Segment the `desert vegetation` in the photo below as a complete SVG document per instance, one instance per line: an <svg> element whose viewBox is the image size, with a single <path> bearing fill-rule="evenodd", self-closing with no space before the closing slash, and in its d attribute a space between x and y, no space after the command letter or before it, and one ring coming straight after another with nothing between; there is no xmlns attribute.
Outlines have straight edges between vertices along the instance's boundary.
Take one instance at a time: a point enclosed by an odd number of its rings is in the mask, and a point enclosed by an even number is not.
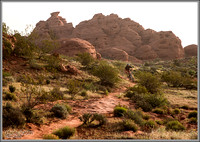
<svg viewBox="0 0 200 142"><path fill-rule="evenodd" d="M41 48L31 40L29 36L22 36L18 33L11 35L7 26L4 23L3 28L4 35L11 36L17 40L11 40L8 38L3 38L3 68L2 79L3 85L2 89L3 127L3 133L4 139L23 139L27 138L44 139L191 139L197 139L197 126L198 122L197 101L197 57L189 57L181 59L164 61L158 59L144 62L140 64L131 63L135 69L131 71L135 78L135 82L130 81L124 71L125 66L128 62L106 59L102 58L101 60L95 59L88 53L81 53L76 56L69 56L52 54L54 47L57 48L58 44L51 41L45 40ZM17 130L33 131L39 135L37 136L33 134L21 135L17 137L12 136L10 133ZM69 67L69 70L63 71L61 67L61 63Z"/></svg>

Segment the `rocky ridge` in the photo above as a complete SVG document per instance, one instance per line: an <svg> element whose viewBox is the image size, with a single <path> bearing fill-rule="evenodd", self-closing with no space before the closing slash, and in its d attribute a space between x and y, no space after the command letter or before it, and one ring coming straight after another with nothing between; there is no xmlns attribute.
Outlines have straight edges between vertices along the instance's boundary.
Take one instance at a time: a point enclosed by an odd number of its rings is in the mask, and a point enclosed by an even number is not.
<svg viewBox="0 0 200 142"><path fill-rule="evenodd" d="M69 38L77 38L85 40L91 43L95 47L96 51L100 53L103 57L120 60L129 61L133 61L132 59L140 61L145 60L152 60L158 58L165 60L172 59L177 59L182 58L188 53L184 49L181 44L181 40L171 31L163 31L157 32L151 29L145 29L138 23L128 18L123 19L119 17L115 14L111 14L107 16L102 14L98 14L94 15L92 19L84 21L80 23L74 28L72 23L67 23L67 21L59 15L59 12L52 12L50 18L45 21L41 21L36 24L36 27L33 31L31 35L37 34L40 38L37 39L38 45L43 39L54 40L59 40Z"/></svg>

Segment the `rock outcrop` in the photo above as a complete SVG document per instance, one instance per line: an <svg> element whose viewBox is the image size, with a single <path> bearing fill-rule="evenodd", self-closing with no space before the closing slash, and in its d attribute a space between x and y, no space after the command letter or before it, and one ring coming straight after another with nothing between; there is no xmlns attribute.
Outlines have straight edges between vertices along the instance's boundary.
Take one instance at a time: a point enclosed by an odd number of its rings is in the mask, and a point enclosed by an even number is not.
<svg viewBox="0 0 200 142"><path fill-rule="evenodd" d="M31 34L31 37L35 39L36 39L36 43L40 46L42 41L44 40L48 40L50 41L63 38L70 38L73 30L74 28L72 24L73 23L67 23L67 21L65 19L57 15L61 12L53 12L52 14L51 12L51 17L45 21L40 21L37 23L35 28Z"/></svg>
<svg viewBox="0 0 200 142"><path fill-rule="evenodd" d="M184 48L185 56L188 57L193 56L197 56L197 50L198 46L194 44L190 45L189 45L185 47Z"/></svg>
<svg viewBox="0 0 200 142"><path fill-rule="evenodd" d="M68 38L66 39L61 39L56 41L58 42L60 47L59 48L54 50L53 53L61 54L63 55L72 56L76 55L80 53L84 53L85 52L90 53L91 56L95 58L96 58L96 51L94 46L88 42L88 41L77 38L73 38L69 39Z"/></svg>
<svg viewBox="0 0 200 142"><path fill-rule="evenodd" d="M176 59L183 58L185 53L183 48L181 44L181 40L171 31L163 31L157 32L151 29L145 29L138 23L128 18L123 19L119 17L115 14L111 14L105 17L102 13L94 15L92 19L80 23L74 28L71 23L67 23L65 19L59 16L58 17L59 12L52 12L50 18L45 21L41 21L37 23L36 27L33 32L33 36L36 32L39 36L39 42L44 39L54 40L55 38L60 40L68 38L77 38L85 40L91 43L95 47L96 51L100 53L102 57L114 59L134 61L147 60L152 60L158 58L166 60L171 59ZM61 46L68 50L66 53L70 55L74 55L75 50L72 50L72 47L64 45ZM90 50L87 51L91 53ZM93 51L92 53L96 55ZM69 49L65 48L68 47Z"/></svg>

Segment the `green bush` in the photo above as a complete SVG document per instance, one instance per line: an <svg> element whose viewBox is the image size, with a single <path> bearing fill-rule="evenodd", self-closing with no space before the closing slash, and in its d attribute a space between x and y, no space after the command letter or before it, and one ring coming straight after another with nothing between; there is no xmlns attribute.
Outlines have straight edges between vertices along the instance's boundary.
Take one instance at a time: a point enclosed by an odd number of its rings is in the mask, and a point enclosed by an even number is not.
<svg viewBox="0 0 200 142"><path fill-rule="evenodd" d="M11 73L9 72L3 71L3 78L11 76Z"/></svg>
<svg viewBox="0 0 200 142"><path fill-rule="evenodd" d="M59 129L56 131L52 133L62 139L68 139L75 134L75 129L73 128L71 128L67 126L65 127L64 127L60 129Z"/></svg>
<svg viewBox="0 0 200 142"><path fill-rule="evenodd" d="M9 89L11 93L14 93L16 89L13 85L9 85Z"/></svg>
<svg viewBox="0 0 200 142"><path fill-rule="evenodd" d="M193 117L191 117L189 121L189 123L193 124L197 124L197 118Z"/></svg>
<svg viewBox="0 0 200 142"><path fill-rule="evenodd" d="M181 80L183 80L182 83L182 87L184 87L186 89L192 89L197 90L197 80L192 79L188 77L185 77Z"/></svg>
<svg viewBox="0 0 200 142"><path fill-rule="evenodd" d="M83 65L86 66L88 66L92 64L95 60L89 53L82 53L77 55L78 57L79 62Z"/></svg>
<svg viewBox="0 0 200 142"><path fill-rule="evenodd" d="M163 106L167 104L167 99L161 94L153 94L148 93L144 94L136 94L131 98L134 103L136 104L136 108L142 108L144 112L145 111L150 111L154 108Z"/></svg>
<svg viewBox="0 0 200 142"><path fill-rule="evenodd" d="M193 118L191 117L197 118L197 111L192 111L194 112L190 112L188 115L188 118Z"/></svg>
<svg viewBox="0 0 200 142"><path fill-rule="evenodd" d="M57 57L53 56L46 56L46 60L47 64L46 69L51 72L55 72L59 70L60 70L60 61Z"/></svg>
<svg viewBox="0 0 200 142"><path fill-rule="evenodd" d="M84 97L88 96L87 91L84 90L79 94Z"/></svg>
<svg viewBox="0 0 200 142"><path fill-rule="evenodd" d="M143 119L145 120L149 120L150 116L148 115L143 115Z"/></svg>
<svg viewBox="0 0 200 142"><path fill-rule="evenodd" d="M173 114L177 114L181 113L180 109L177 108L173 110Z"/></svg>
<svg viewBox="0 0 200 142"><path fill-rule="evenodd" d="M153 110L153 113L160 114L164 114L164 110L159 108L157 108Z"/></svg>
<svg viewBox="0 0 200 142"><path fill-rule="evenodd" d="M26 122L41 125L39 124L43 123L41 117L38 113L34 112L34 111L31 107L27 106L24 104L23 106L22 104L21 110L24 115L26 118Z"/></svg>
<svg viewBox="0 0 200 142"><path fill-rule="evenodd" d="M47 134L43 136L43 139L59 139L59 137L53 134Z"/></svg>
<svg viewBox="0 0 200 142"><path fill-rule="evenodd" d="M185 128L179 121L173 120L175 121L169 121L166 125L166 130L170 130L179 131L185 130Z"/></svg>
<svg viewBox="0 0 200 142"><path fill-rule="evenodd" d="M3 37L3 48L4 46L3 51L3 58L5 59L9 58L12 54L13 53L12 46L11 42L7 39Z"/></svg>
<svg viewBox="0 0 200 142"><path fill-rule="evenodd" d="M69 79L67 83L68 93L71 94L72 98L74 98L76 94L80 92L82 90L82 86L83 86L82 82L78 81L79 80L70 79L70 81Z"/></svg>
<svg viewBox="0 0 200 142"><path fill-rule="evenodd" d="M129 119L134 120L135 123L141 126L143 126L144 123L143 116L142 112L139 110L134 111L130 110L128 110L126 114L126 117Z"/></svg>
<svg viewBox="0 0 200 142"><path fill-rule="evenodd" d="M120 117L125 115L127 111L127 108L122 107L120 106L116 106L114 109L114 116L116 117Z"/></svg>
<svg viewBox="0 0 200 142"><path fill-rule="evenodd" d="M47 85L50 84L50 80L47 79L46 82Z"/></svg>
<svg viewBox="0 0 200 142"><path fill-rule="evenodd" d="M152 120L149 120L145 122L144 121L143 130L147 130L148 131L154 129L156 127L156 123Z"/></svg>
<svg viewBox="0 0 200 142"><path fill-rule="evenodd" d="M84 122L83 123L83 125L88 125L92 122L91 121L92 114L88 113L83 114L80 118L79 116L80 121Z"/></svg>
<svg viewBox="0 0 200 142"><path fill-rule="evenodd" d="M101 84L106 86L107 85L112 87L113 86L118 82L119 82L118 71L117 69L110 65L106 62L102 62L104 61L100 62L101 63L92 69L92 74L100 78L101 82Z"/></svg>
<svg viewBox="0 0 200 142"><path fill-rule="evenodd" d="M128 119L129 120L123 120L122 124L123 128L123 130L127 131L132 130L130 131L136 132L138 130L137 126L132 120Z"/></svg>
<svg viewBox="0 0 200 142"><path fill-rule="evenodd" d="M127 92L126 93L125 97L132 98L136 93L139 94L147 93L148 92L146 88L143 86L139 85L135 85L135 86L128 88Z"/></svg>
<svg viewBox="0 0 200 142"><path fill-rule="evenodd" d="M7 92L5 95L4 100L10 100L17 101L17 96L13 93Z"/></svg>
<svg viewBox="0 0 200 142"><path fill-rule="evenodd" d="M83 123L83 125L90 126L92 125L92 121L93 122L96 121L99 123L97 124L93 124L93 125L98 126L100 126L106 124L107 120L106 117L101 114L96 113L92 114L90 113L86 113L84 114L80 117L79 118Z"/></svg>
<svg viewBox="0 0 200 142"><path fill-rule="evenodd" d="M66 104L65 105L65 106L68 112L71 113L72 111L72 109L70 105Z"/></svg>
<svg viewBox="0 0 200 142"><path fill-rule="evenodd" d="M55 104L57 105L54 105L50 111L53 112L55 117L61 118L65 118L68 114L68 112L65 106L63 105Z"/></svg>
<svg viewBox="0 0 200 142"><path fill-rule="evenodd" d="M25 123L25 118L21 111L19 110L21 109L15 108L9 103L8 103L4 106L3 107L3 128L12 127L16 127L23 126Z"/></svg>
<svg viewBox="0 0 200 142"><path fill-rule="evenodd" d="M147 90L148 92L152 93L156 93L160 92L160 87L161 83L159 77L148 72L140 72L138 75L138 77L139 81L138 81L140 85L144 86Z"/></svg>
<svg viewBox="0 0 200 142"><path fill-rule="evenodd" d="M181 87L183 84L183 77L182 77L180 72L172 71L168 71L170 72L163 72L162 77L161 75L162 81L163 81L167 83L169 87L170 86L177 87Z"/></svg>
<svg viewBox="0 0 200 142"><path fill-rule="evenodd" d="M34 52L36 49L36 45L32 43L30 42L32 41L27 40L29 39L24 36L19 35L21 34L15 34L14 36L16 37L16 41L18 42L15 43L15 47L13 52L18 56L24 56L30 58L32 58L34 56Z"/></svg>
<svg viewBox="0 0 200 142"><path fill-rule="evenodd" d="M189 106L188 105L184 105L180 108L188 110L189 108Z"/></svg>
<svg viewBox="0 0 200 142"><path fill-rule="evenodd" d="M154 121L159 125L162 125L163 123L163 121L159 120Z"/></svg>
<svg viewBox="0 0 200 142"><path fill-rule="evenodd" d="M55 100L61 100L65 97L64 96L63 92L61 92L59 87L54 87L53 90L50 91L51 95L54 99Z"/></svg>

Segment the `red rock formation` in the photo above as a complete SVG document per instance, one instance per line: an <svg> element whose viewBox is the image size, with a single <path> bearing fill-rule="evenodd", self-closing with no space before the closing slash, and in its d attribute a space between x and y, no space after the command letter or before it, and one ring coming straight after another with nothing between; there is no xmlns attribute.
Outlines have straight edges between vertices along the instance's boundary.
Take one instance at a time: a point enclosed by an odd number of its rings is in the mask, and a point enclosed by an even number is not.
<svg viewBox="0 0 200 142"><path fill-rule="evenodd" d="M74 28L71 23L67 23L65 19L59 16L58 17L59 12L52 12L50 18L46 21L41 21L37 23L36 27L33 32L38 34L39 36L38 40L49 39L49 40L67 38L78 38L86 40L92 44L96 48L97 52L101 53L103 57L108 57L112 58L126 60L125 53L129 56L134 60L149 60L157 58L164 59L175 59L184 57L184 50L181 44L181 40L175 35L170 31L165 31L157 32L153 30L149 29L145 30L140 24L128 18L123 19L119 17L115 14L111 14L105 17L103 14L98 14L94 15L92 19L85 21L80 23ZM119 57L113 55L119 52ZM109 55L105 52L109 50Z"/></svg>
<svg viewBox="0 0 200 142"><path fill-rule="evenodd" d="M144 45L142 46L136 50L135 55L135 57L141 60L149 60L157 58L158 56L154 50L153 50L151 46L147 45Z"/></svg>
<svg viewBox="0 0 200 142"><path fill-rule="evenodd" d="M96 51L93 45L88 42L88 41L77 38L73 38L71 39L61 39L57 41L61 44L59 44L60 47L59 48L54 50L53 53L64 54L62 55L72 56L76 55L80 53L86 52L90 53L92 57L96 58Z"/></svg>
<svg viewBox="0 0 200 142"><path fill-rule="evenodd" d="M198 46L194 44L190 44L192 45L189 45L185 47L184 48L185 56L188 57L193 56L197 56L197 50Z"/></svg>
<svg viewBox="0 0 200 142"><path fill-rule="evenodd" d="M128 54L124 51L120 49L116 48L105 48L107 49L103 49L99 51L104 58L106 58L116 60L128 61Z"/></svg>

